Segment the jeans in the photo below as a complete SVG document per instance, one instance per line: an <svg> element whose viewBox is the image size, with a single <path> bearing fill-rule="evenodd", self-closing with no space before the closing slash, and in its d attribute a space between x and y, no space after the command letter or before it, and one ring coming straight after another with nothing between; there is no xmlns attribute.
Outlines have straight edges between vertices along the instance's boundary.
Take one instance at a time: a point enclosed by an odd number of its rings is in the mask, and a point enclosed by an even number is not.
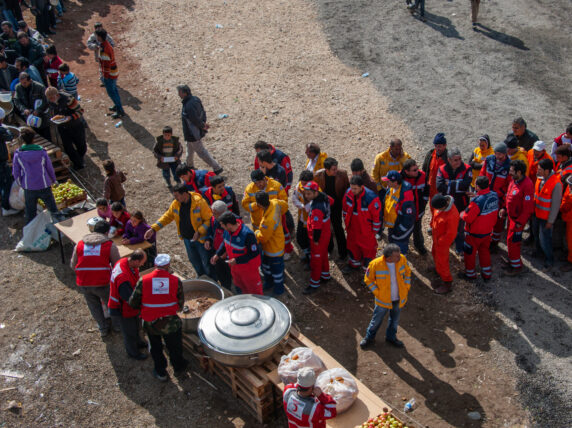
<svg viewBox="0 0 572 428"><path fill-rule="evenodd" d="M102 307L103 302L106 306L109 299L109 292L110 288L108 284L107 286L78 286L79 290L84 296L86 302L92 316L97 323L100 331L103 331L109 329L111 325L111 320L105 317L104 311Z"/></svg>
<svg viewBox="0 0 572 428"><path fill-rule="evenodd" d="M262 270L264 277L264 283L263 288L268 289L273 288L273 293L277 295L284 293L284 260L283 256L277 257L270 257L264 254L262 256Z"/></svg>
<svg viewBox="0 0 572 428"><path fill-rule="evenodd" d="M389 313L388 325L386 331L386 338L390 340L395 340L401 310L399 306L399 300L397 300L392 302L392 309L385 308L377 305L375 307L372 318L366 332L366 340L373 340L375 337L377 332L380 327L387 312Z"/></svg>
<svg viewBox="0 0 572 428"><path fill-rule="evenodd" d="M552 236L553 228L548 229L546 228L547 220L539 219L534 216L533 219L533 232L535 243L537 253L543 252L545 256L545 261L544 265L550 267L554 265L554 260L552 240Z"/></svg>
<svg viewBox="0 0 572 428"><path fill-rule="evenodd" d="M31 222L37 214L37 203L39 199L43 200L46 206L51 213L57 213L58 211L57 205L50 186L46 188L37 190L24 190L25 200L25 211L27 223Z"/></svg>
<svg viewBox="0 0 572 428"><path fill-rule="evenodd" d="M198 277L203 275L207 275L212 278L216 278L213 267L210 263L208 251L204 247L203 243L185 238L183 238L188 257Z"/></svg>
<svg viewBox="0 0 572 428"><path fill-rule="evenodd" d="M0 186L1 206L3 209L8 210L10 209L9 198L13 179L10 167L8 165L5 161L0 164Z"/></svg>
<svg viewBox="0 0 572 428"><path fill-rule="evenodd" d="M103 78L103 82L105 86L108 95L114 104L116 108L116 112L123 114L125 113L122 106L120 96L116 84L118 80L114 79Z"/></svg>
<svg viewBox="0 0 572 428"><path fill-rule="evenodd" d="M16 19L12 10L8 9L4 9L3 12L4 17L6 21L10 22L13 26L13 30L14 29L20 28L18 26L18 23Z"/></svg>
<svg viewBox="0 0 572 428"><path fill-rule="evenodd" d="M154 368L157 373L162 376L166 376L167 361L163 352L163 340L165 343L171 364L176 372L182 370L187 366L187 361L183 358L182 351L182 329L178 329L176 332L163 335L158 335L147 333L150 345L150 353L154 362Z"/></svg>
<svg viewBox="0 0 572 428"><path fill-rule="evenodd" d="M168 167L164 169L162 169L162 174L166 182L169 186L171 185L171 181L170 176L172 173L173 178L177 184L181 182L180 178L176 175L176 169L179 164L176 162L170 162L172 163L168 163Z"/></svg>

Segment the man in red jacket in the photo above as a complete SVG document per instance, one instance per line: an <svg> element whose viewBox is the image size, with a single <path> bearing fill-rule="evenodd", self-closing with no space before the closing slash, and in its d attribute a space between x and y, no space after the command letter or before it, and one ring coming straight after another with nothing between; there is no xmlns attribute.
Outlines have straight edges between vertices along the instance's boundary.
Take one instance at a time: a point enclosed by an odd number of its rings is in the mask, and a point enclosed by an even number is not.
<svg viewBox="0 0 572 428"><path fill-rule="evenodd" d="M532 181L526 175L527 166L522 160L512 160L509 172L512 178L506 196L506 205L499 211L499 215L502 219L508 216L508 232L507 237L508 259L502 258L506 265L506 275L513 276L519 275L524 269L521 258L522 236L524 227L530 218L534 211L534 187Z"/></svg>
<svg viewBox="0 0 572 428"><path fill-rule="evenodd" d="M494 146L494 154L486 157L479 175L487 177L490 184L490 190L497 194L499 201L499 207L504 206L505 197L510 179L509 171L510 167L510 159L507 153L508 148L505 143L499 143ZM497 251L503 229L504 229L505 219L498 217L495 224L492 232L492 236L490 248L490 252L495 252Z"/></svg>
<svg viewBox="0 0 572 428"><path fill-rule="evenodd" d="M415 160L409 159L404 162L401 174L404 180L411 184L416 210L416 218L413 231L413 236L414 246L420 255L424 255L428 252L424 244L424 239L422 231L422 220L425 212L425 208L429 197L429 187L426 182L426 174L418 166Z"/></svg>
<svg viewBox="0 0 572 428"><path fill-rule="evenodd" d="M479 176L475 183L477 195L470 203L466 210L461 213L461 218L465 223L465 246L464 251L465 273L461 272L459 276L463 279L473 280L477 278L476 269L476 257L478 252L481 269L481 277L486 281L490 280L492 273L491 260L489 248L491 241L491 234L498 218L499 200L497 194L489 189L490 184L487 177Z"/></svg>
<svg viewBox="0 0 572 428"><path fill-rule="evenodd" d="M314 386L316 378L313 368L305 367L298 371L296 384L289 384L285 386L283 396L283 405L288 421L288 428L326 428L326 419L330 419L336 417L336 402L331 396L322 392L320 388Z"/></svg>
<svg viewBox="0 0 572 428"><path fill-rule="evenodd" d="M136 284L139 279L139 268L144 265L147 259L145 252L141 249L137 249L129 256L121 259L116 263L111 273L110 292L108 304L111 316L118 320L122 333L125 348L129 357L139 360L143 360L147 358L147 354L140 352L138 347L143 347L147 344L139 337L139 330L140 322L138 309L133 309L128 303L130 297Z"/></svg>

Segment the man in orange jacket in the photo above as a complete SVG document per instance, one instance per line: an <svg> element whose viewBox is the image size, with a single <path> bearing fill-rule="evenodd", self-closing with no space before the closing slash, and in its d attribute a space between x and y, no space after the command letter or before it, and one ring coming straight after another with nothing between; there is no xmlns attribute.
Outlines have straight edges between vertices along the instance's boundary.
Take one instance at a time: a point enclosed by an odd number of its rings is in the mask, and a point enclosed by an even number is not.
<svg viewBox="0 0 572 428"><path fill-rule="evenodd" d="M572 174L569 174L566 179L566 184L567 186L563 196L561 205L560 209L562 217L562 220L566 222L566 239L568 247L568 255L567 259L568 263L559 269L563 272L567 272L572 271Z"/></svg>
<svg viewBox="0 0 572 428"><path fill-rule="evenodd" d="M432 235L433 239L432 252L436 270L441 280L432 282L435 294L445 294L451 291L452 283L453 279L450 271L449 258L449 248L456 238L460 215L454 203L454 199L451 195L444 196L438 192L431 201L431 205L434 211L434 215L431 221Z"/></svg>

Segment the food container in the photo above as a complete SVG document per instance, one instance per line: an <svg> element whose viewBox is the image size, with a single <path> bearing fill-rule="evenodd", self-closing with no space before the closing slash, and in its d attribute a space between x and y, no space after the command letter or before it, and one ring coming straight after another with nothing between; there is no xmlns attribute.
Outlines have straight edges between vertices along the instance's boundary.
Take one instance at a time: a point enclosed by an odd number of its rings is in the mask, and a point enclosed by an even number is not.
<svg viewBox="0 0 572 428"><path fill-rule="evenodd" d="M100 221L105 221L105 219L96 216L89 219L88 218L87 224L89 231L93 233L95 225Z"/></svg>
<svg viewBox="0 0 572 428"><path fill-rule="evenodd" d="M219 285L212 281L204 279L191 279L182 281L184 294L185 294L185 306L189 306L187 304L188 300L203 297L213 299L219 301L224 299L224 292ZM196 333L202 315L197 316L193 316L193 311L189 312L180 312L178 314L182 321L183 327L183 331L187 332Z"/></svg>
<svg viewBox="0 0 572 428"><path fill-rule="evenodd" d="M198 334L206 352L211 358L224 365L236 367L249 367L260 364L271 358L274 352L283 347L288 340L291 323L291 315L287 307L278 300L267 296L251 295L238 295L223 300L213 305L203 314L198 327Z"/></svg>
<svg viewBox="0 0 572 428"><path fill-rule="evenodd" d="M12 99L12 93L9 91L0 91L0 102L5 103L9 103Z"/></svg>

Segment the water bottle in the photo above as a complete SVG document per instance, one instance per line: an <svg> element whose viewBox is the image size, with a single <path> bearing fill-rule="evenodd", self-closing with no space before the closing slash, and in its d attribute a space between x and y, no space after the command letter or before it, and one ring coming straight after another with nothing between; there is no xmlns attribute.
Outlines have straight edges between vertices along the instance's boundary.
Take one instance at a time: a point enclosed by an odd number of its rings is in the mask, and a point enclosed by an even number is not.
<svg viewBox="0 0 572 428"><path fill-rule="evenodd" d="M117 128L121 127L122 125L122 121L120 121L116 123L115 126Z"/></svg>
<svg viewBox="0 0 572 428"><path fill-rule="evenodd" d="M230 116L227 114L219 114L218 117L220 119L228 118Z"/></svg>
<svg viewBox="0 0 572 428"><path fill-rule="evenodd" d="M402 410L406 413L413 411L417 406L415 398L413 398L407 402L404 406L404 410Z"/></svg>

